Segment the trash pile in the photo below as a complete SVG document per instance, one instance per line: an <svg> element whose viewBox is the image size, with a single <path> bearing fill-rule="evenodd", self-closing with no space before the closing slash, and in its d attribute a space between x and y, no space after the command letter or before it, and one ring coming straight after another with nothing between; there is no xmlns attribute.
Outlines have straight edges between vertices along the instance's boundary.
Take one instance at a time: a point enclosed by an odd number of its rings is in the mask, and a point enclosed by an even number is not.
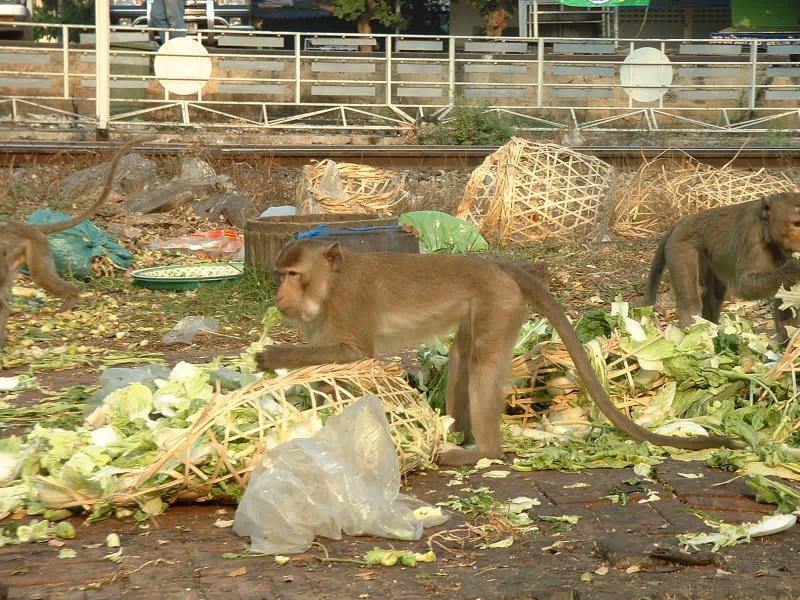
<svg viewBox="0 0 800 600"><path fill-rule="evenodd" d="M274 308L265 317L265 334L238 358L201 365L178 363L165 378L157 369L148 372L146 377L120 379L121 387L107 386L80 428L73 430L35 426L23 439L13 436L0 441L0 519L24 507L29 516L42 514L50 508L90 512L89 521L117 514L142 519L162 513L172 501L240 500L251 474L265 452L291 439L312 437L334 415L365 395L377 395L385 409L401 472L432 464L443 439L443 422L418 393L406 383L399 368L370 360L348 365L331 365L266 375L255 372L254 354L270 341L266 332L280 317Z"/></svg>

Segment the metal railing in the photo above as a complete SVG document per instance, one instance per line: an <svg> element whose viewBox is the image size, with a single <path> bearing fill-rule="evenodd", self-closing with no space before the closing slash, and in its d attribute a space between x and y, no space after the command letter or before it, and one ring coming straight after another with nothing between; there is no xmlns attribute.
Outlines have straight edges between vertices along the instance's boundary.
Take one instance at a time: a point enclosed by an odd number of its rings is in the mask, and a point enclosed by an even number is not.
<svg viewBox="0 0 800 600"><path fill-rule="evenodd" d="M507 115L521 129L546 131L568 127L596 131L633 131L800 132L800 40L747 40L500 38L453 36L376 35L281 32L215 32L218 46L207 49L212 73L195 94L177 96L168 92L157 79L152 65L157 54L146 29L99 26L49 26L50 42L29 45L0 41L0 126L10 127L107 129L145 127L386 131L407 128L421 119L445 119L458 105L479 105ZM668 63L660 65L629 58L632 51L647 47L660 51ZM629 90L650 90L653 101L637 101ZM196 74L179 72L169 76L173 81L196 81ZM192 33L200 43L206 31ZM671 82L662 79L671 71Z"/></svg>

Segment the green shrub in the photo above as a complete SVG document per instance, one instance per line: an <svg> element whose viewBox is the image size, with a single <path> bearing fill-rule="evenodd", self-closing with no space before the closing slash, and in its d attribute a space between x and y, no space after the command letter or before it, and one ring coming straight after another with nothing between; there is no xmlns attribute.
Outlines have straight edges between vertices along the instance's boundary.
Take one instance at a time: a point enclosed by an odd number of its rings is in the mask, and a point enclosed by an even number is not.
<svg viewBox="0 0 800 600"><path fill-rule="evenodd" d="M429 145L487 145L496 146L503 145L516 133L516 129L509 119L496 112L490 112L486 106L456 106L450 113L446 121L439 123L424 126L420 132L418 138L420 144Z"/></svg>

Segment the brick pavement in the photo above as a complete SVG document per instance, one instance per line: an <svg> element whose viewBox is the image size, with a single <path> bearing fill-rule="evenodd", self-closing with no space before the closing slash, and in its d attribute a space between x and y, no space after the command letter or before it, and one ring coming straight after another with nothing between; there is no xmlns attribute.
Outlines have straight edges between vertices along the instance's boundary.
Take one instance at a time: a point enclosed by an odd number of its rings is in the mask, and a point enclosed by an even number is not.
<svg viewBox="0 0 800 600"><path fill-rule="evenodd" d="M628 574L623 566L633 564L651 543L675 544L677 533L704 530L700 519L685 510L689 506L715 512L728 520L757 520L773 508L756 502L741 480L717 487L711 485L730 479L731 474L706 468L702 463L668 462L657 467L658 501L639 503L646 495L633 492L626 507L601 498L614 486L635 476L631 469L602 469L573 473L548 472L512 473L507 479L486 479L474 474L467 483L473 487L489 485L499 500L524 495L542 501L532 512L541 515L577 514L583 517L571 532L554 533L542 522L540 532L527 535L506 549L478 550L474 545L448 551L436 547L437 562L406 569L321 562L316 548L280 567L270 558L222 559L223 552L241 552L246 542L227 529L213 527L221 506L175 506L144 529L130 521L109 520L82 527L76 519L78 536L65 546L77 550L77 559L57 559L59 549L40 543L0 548L0 580L10 587L9 598L61 600L120 598L161 598L171 600L207 600L380 599L394 600L462 598L476 599L645 598L800 598L800 580L792 568L800 542L800 528L721 551L725 563L721 571L715 565L694 567L663 565ZM375 538L345 538L339 541L321 540L333 557L357 558L374 546L427 550L426 541L404 542ZM459 491L457 487L447 487L450 476L434 472L411 477L405 490L433 503ZM595 552L595 543L615 539L624 549L629 543L631 554L603 575L593 574L591 582L581 582L581 575L607 564ZM110 549L85 547L102 542L111 530L121 534L126 559L120 566L102 558ZM455 514L446 525L425 533L460 527L464 519ZM541 550L557 541L563 542L557 554ZM677 473L703 473L702 479L685 479ZM230 506L224 518L232 518L234 508ZM564 487L583 482L587 487Z"/></svg>

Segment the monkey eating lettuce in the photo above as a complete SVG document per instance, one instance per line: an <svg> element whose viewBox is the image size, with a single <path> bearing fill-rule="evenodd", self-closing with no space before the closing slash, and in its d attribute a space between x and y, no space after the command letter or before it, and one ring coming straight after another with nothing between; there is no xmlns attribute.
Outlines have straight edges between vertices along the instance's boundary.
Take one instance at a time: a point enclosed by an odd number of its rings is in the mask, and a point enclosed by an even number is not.
<svg viewBox="0 0 800 600"><path fill-rule="evenodd" d="M650 271L644 305L654 305L664 269L668 268L675 297L680 327L686 327L692 323L694 316L700 316L714 323L718 322L725 295L730 288L742 300L757 300L774 296L781 286L789 287L800 281L800 262L791 255L800 250L800 193L784 192L753 201L706 210L683 218L669 229L657 249ZM794 322L790 309L780 309L781 301L776 299L773 305L774 320L780 344L788 341L786 325Z"/></svg>

